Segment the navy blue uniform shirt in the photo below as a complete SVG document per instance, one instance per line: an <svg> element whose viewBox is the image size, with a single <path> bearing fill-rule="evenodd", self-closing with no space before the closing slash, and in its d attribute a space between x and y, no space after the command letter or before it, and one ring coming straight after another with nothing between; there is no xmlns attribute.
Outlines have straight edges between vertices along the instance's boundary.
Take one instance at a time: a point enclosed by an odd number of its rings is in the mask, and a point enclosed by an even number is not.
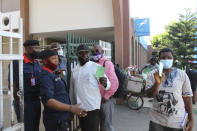
<svg viewBox="0 0 197 131"><path fill-rule="evenodd" d="M66 91L66 87L67 89L66 83L60 77L55 74L49 69L47 67L43 67L43 69L39 75L39 79L38 83L40 87L40 95L45 108L43 113L44 117L51 119L62 120L68 120L70 113L66 111L58 111L51 108L45 105L49 99L54 99L65 104L70 104L70 101L68 93Z"/></svg>
<svg viewBox="0 0 197 131"><path fill-rule="evenodd" d="M39 88L36 83L37 83L37 78L39 74L39 73L41 70L41 68L38 62L34 58L33 62L28 59L25 55L24 53L23 69L23 73L24 87L24 96L27 97L35 96L39 96ZM16 84L16 87L19 88L19 62L18 60L14 60L13 63L13 79ZM35 86L32 86L31 82L31 78L34 78L35 80Z"/></svg>

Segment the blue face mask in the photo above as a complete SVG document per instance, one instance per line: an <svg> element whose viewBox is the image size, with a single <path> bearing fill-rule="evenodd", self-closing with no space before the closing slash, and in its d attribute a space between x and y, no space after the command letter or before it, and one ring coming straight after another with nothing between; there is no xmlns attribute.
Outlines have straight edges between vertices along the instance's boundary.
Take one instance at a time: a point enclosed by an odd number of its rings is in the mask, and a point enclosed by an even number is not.
<svg viewBox="0 0 197 131"><path fill-rule="evenodd" d="M163 68L166 69L170 69L172 67L173 63L173 59L170 59L166 60L161 60L159 61L163 64Z"/></svg>

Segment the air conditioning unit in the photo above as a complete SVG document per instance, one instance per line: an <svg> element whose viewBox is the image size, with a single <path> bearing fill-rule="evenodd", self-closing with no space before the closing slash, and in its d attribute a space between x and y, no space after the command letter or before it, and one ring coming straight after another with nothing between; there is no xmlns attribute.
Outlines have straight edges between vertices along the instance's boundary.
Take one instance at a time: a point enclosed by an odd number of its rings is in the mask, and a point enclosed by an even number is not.
<svg viewBox="0 0 197 131"><path fill-rule="evenodd" d="M9 30L10 22L12 22L12 28L14 29L18 29L19 28L18 24L20 16L20 11L13 11L15 12L11 12L1 13L2 21L2 29L5 30Z"/></svg>

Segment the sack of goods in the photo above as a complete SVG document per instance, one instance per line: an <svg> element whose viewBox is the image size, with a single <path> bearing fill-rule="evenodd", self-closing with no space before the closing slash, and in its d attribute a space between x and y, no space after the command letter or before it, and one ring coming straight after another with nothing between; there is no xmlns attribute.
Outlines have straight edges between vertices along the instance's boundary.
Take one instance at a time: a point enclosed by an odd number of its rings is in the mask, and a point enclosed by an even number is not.
<svg viewBox="0 0 197 131"><path fill-rule="evenodd" d="M143 79L133 76L132 75L129 79L127 89L129 91L140 93L142 91L143 87Z"/></svg>

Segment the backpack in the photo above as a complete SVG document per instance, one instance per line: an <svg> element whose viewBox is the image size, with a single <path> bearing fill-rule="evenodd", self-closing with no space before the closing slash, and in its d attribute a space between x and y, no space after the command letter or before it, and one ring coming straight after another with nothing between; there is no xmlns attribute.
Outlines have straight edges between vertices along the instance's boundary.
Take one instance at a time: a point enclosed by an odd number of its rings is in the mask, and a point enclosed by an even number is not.
<svg viewBox="0 0 197 131"><path fill-rule="evenodd" d="M128 78L126 74L125 74L123 69L120 68L118 64L114 63L113 62L114 66L114 69L119 82L119 86L117 90L114 94L113 97L118 98L124 98L126 95L128 90L127 89L128 82ZM107 60L105 61L104 60L103 67L105 67L105 62L107 61L109 60Z"/></svg>

